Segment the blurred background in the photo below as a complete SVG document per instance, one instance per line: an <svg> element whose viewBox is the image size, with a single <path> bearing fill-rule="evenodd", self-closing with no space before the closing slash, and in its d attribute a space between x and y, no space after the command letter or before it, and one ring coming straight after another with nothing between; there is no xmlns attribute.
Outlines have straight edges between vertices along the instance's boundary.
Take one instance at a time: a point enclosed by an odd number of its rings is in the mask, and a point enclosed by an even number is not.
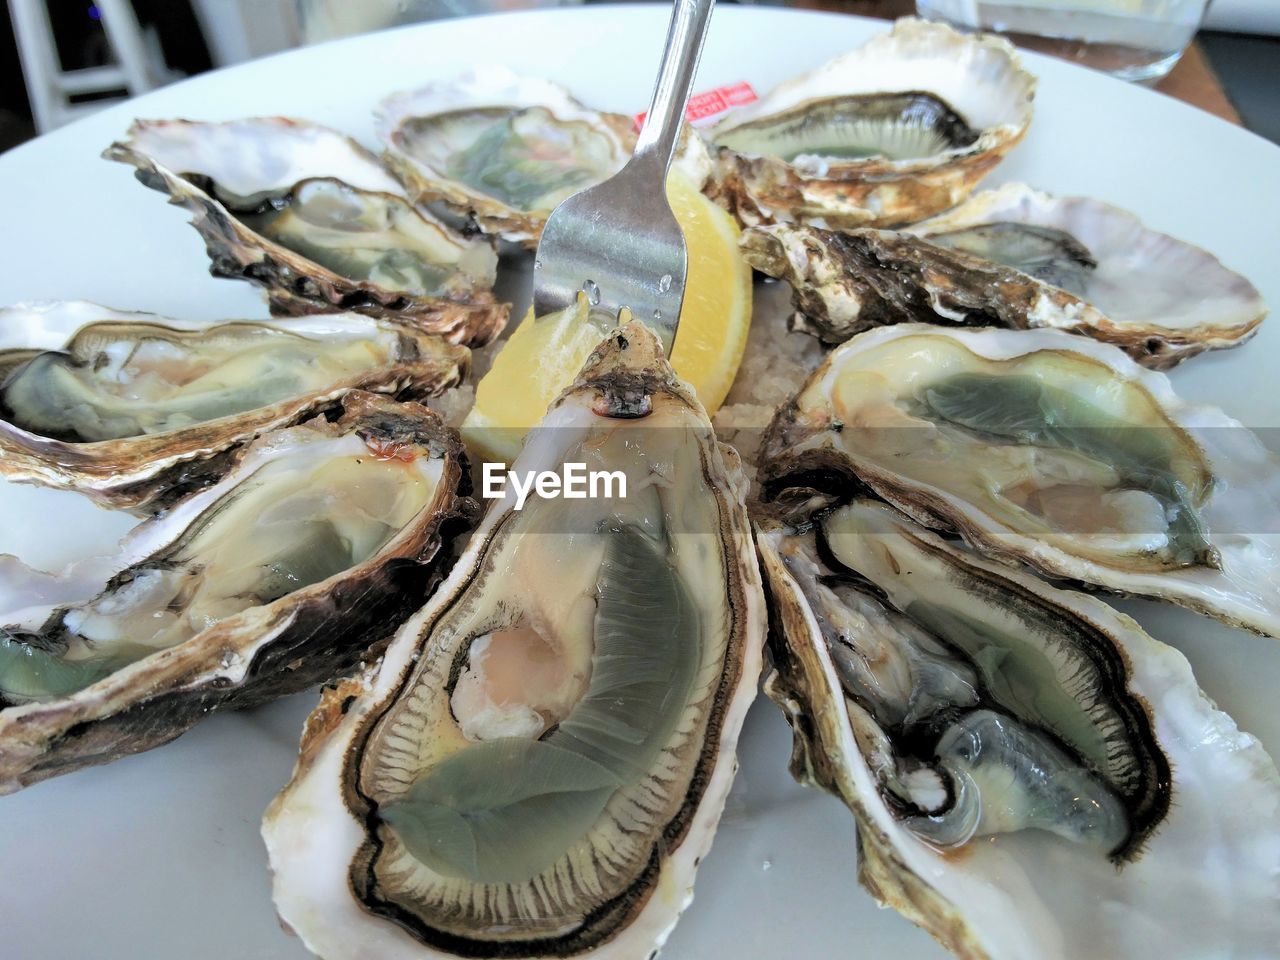
<svg viewBox="0 0 1280 960"><path fill-rule="evenodd" d="M574 0L3 0L9 11L0 20L0 151L101 105L194 74L312 42L433 18L585 2ZM965 28L1000 30L1021 46L1042 50L1154 87L1280 142L1280 0L845 0L797 0L784 5L885 18L917 13Z"/></svg>

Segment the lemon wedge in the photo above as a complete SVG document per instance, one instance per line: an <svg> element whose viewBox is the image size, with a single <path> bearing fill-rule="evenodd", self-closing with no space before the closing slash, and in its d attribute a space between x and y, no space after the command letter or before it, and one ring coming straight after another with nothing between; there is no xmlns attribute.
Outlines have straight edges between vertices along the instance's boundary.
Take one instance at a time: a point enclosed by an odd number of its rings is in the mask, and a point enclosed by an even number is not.
<svg viewBox="0 0 1280 960"><path fill-rule="evenodd" d="M676 173L667 180L668 198L685 234L689 260L686 288L672 360L676 373L693 387L709 416L714 414L730 390L745 348L752 310L751 270L738 252L739 228L729 215ZM513 333L477 386L475 403L461 430L474 459L509 463L515 459L526 431L541 420L551 402L572 382L589 355L609 331L588 321L586 298L579 298L578 304L556 315L535 319L530 313Z"/></svg>

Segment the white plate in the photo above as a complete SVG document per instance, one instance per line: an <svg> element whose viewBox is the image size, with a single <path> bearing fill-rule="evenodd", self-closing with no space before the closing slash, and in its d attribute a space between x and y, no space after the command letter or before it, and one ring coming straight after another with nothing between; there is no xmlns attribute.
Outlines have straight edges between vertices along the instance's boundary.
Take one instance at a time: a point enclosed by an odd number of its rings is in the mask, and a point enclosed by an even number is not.
<svg viewBox="0 0 1280 960"><path fill-rule="evenodd" d="M217 119L276 112L334 124L371 143L370 107L384 94L491 60L560 81L592 105L623 111L644 109L666 25L666 6L569 10L446 22L346 40L204 75L87 119L0 157L0 304L35 298L87 298L115 306L200 318L266 315L262 302L250 285L209 279L201 242L181 213L132 180L131 170L96 158L135 116ZM166 748L44 783L0 801L0 956L17 960L180 958L184 960L303 960L307 951L276 925L258 824L264 807L289 776L301 723L315 696L303 695L251 713L218 715ZM1031 133L991 180L1020 179L1059 193L1089 194L1134 210L1153 226L1199 243L1251 278L1273 304L1280 304L1280 151L1250 134L1167 98L1060 62L1026 56L1042 83ZM854 824L839 802L794 784L785 770L791 738L779 712L763 699L753 708L743 740L742 768L712 853L699 872L696 900L670 940L666 958L943 957L930 939L893 913L881 910L856 886ZM696 87L703 89L747 78L761 91L886 29L883 24L851 17L729 7L717 10ZM1208 694L1276 752L1280 751L1280 644L1229 630L1181 610L1126 604L1159 637L1187 652ZM0 484L0 551L49 565L110 545L129 525L71 495ZM1280 320L1274 320L1244 350L1194 359L1173 376L1183 396L1220 405L1253 426L1280 427L1280 393L1275 386Z"/></svg>

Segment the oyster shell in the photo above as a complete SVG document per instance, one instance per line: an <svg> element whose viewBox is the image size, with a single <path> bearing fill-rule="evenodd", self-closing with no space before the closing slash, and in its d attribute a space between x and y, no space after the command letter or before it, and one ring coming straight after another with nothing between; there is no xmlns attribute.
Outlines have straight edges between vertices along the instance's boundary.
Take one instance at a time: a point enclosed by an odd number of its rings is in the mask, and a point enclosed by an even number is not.
<svg viewBox="0 0 1280 960"><path fill-rule="evenodd" d="M631 323L608 337L526 443L514 470L559 470L570 461L626 476L625 498L531 499L518 510L513 493L493 504L447 581L394 638L376 675L327 694L308 724L294 778L269 809L263 826L281 919L325 960L439 956L642 957L659 948L690 898L695 868L708 848L734 772L737 735L756 690L764 628L763 596L743 500L746 486L732 449L719 445L693 392L674 377L653 334Z"/></svg>
<svg viewBox="0 0 1280 960"><path fill-rule="evenodd" d="M496 303L492 291L498 258L490 243L462 237L409 202L399 184L384 171L374 156L345 135L321 126L282 118L252 118L221 123L181 121L135 121L126 140L112 145L103 156L136 166L139 181L165 193L192 213L192 224L205 240L214 275L251 280L264 288L274 314L292 315L350 310L377 316L411 317L425 329L457 344L484 345L505 326L509 305Z"/></svg>
<svg viewBox="0 0 1280 960"><path fill-rule="evenodd" d="M1177 397L1165 376L1137 365L1116 347L1053 330L961 330L905 324L862 333L834 350L789 406L779 411L766 436L761 481L775 488L794 484L786 478L818 473L808 485L827 494L856 480L924 525L955 530L983 554L1029 564L1047 574L1128 594L1168 600L1238 626L1280 638L1280 463L1248 429L1214 408L1190 406Z"/></svg>
<svg viewBox="0 0 1280 960"><path fill-rule="evenodd" d="M877 325L913 321L967 326L1054 327L1116 344L1145 366L1164 370L1199 352L1238 345L1254 335L1267 310L1254 285L1203 250L1150 229L1126 211L1089 198L1056 198L1013 182L976 195L952 211L898 232L861 229L842 234L810 226L782 224L752 228L743 235L742 250L752 267L792 284L797 312L793 326L834 343Z"/></svg>
<svg viewBox="0 0 1280 960"><path fill-rule="evenodd" d="M358 389L420 397L436 395L461 382L469 363L468 349L446 343L411 324L350 314L205 325L145 314L117 311L86 302L71 301L17 305L0 312L0 477L75 490L108 507L152 511L188 491L215 482L239 447L261 433L289 425L334 405L346 393Z"/></svg>
<svg viewBox="0 0 1280 960"><path fill-rule="evenodd" d="M833 793L851 809L858 823L860 880L881 902L897 909L961 957L993 959L1264 957L1280 939L1280 772L1255 738L1243 733L1200 692L1185 658L1097 599L1060 589L949 544L879 503L857 500L818 518L805 535L777 527L758 537L772 605L774 669L765 690L787 713L795 734L792 773Z"/></svg>
<svg viewBox="0 0 1280 960"><path fill-rule="evenodd" d="M386 98L377 110L377 132L385 147L384 159L418 203L435 205L481 230L533 249L549 211L571 194L609 178L630 158L637 137L631 116L596 111L580 103L561 87L546 80L518 76L507 68L491 64L452 80ZM710 160L701 139L686 126L675 164L699 188L710 173Z"/></svg>
<svg viewBox="0 0 1280 960"><path fill-rule="evenodd" d="M1000 37L962 35L944 25L908 18L897 21L893 30L807 74L788 80L754 103L733 110L705 134L719 148L713 193L745 225L797 221L839 230L862 226L893 226L920 220L958 204L1025 134L1031 119L1036 79L1022 69L1012 46Z"/></svg>
<svg viewBox="0 0 1280 960"><path fill-rule="evenodd" d="M458 496L466 461L457 434L424 408L358 392L346 395L341 417L332 422L323 417L259 438L221 481L130 531L116 558L91 560L68 571L53 604L39 602L0 613L0 792L12 791L51 776L148 749L177 737L211 710L256 704L332 679L378 651L406 606L426 591L435 576L434 557L472 502Z"/></svg>

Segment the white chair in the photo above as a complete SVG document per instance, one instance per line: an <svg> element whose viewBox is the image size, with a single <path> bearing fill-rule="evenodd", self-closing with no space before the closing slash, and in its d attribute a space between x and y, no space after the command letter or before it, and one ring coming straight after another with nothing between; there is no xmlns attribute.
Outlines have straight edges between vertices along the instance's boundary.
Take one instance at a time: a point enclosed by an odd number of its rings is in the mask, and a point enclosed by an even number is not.
<svg viewBox="0 0 1280 960"><path fill-rule="evenodd" d="M101 99L75 104L70 98L77 95L125 90L128 96L135 96L177 77L164 64L158 40L144 36L129 0L94 0L115 61L114 65L65 71L62 67L51 27L45 0L8 0L26 84L37 130L43 132L54 129L79 116L121 99Z"/></svg>

